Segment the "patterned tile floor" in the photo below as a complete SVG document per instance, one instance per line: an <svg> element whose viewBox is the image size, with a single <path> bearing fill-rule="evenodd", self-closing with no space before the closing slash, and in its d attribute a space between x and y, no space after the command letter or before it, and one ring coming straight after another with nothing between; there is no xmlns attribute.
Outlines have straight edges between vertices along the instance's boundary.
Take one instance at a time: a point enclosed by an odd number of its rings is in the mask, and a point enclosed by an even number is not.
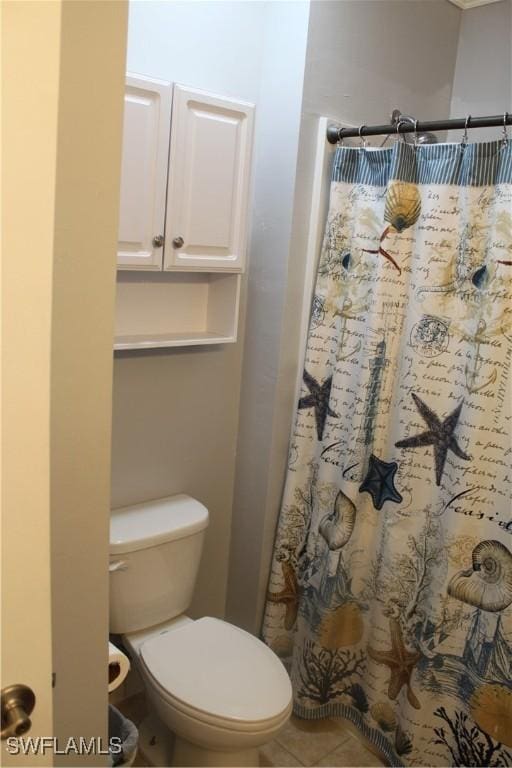
<svg viewBox="0 0 512 768"><path fill-rule="evenodd" d="M289 722L276 739L265 746L260 753L260 762L262 767L272 767L276 768L325 766L332 768L378 767L385 764L364 746L355 734L340 720L325 720L313 721L303 720L292 716ZM144 694L137 694L115 705L138 726L147 712ZM135 766L147 766L142 754L136 757Z"/></svg>

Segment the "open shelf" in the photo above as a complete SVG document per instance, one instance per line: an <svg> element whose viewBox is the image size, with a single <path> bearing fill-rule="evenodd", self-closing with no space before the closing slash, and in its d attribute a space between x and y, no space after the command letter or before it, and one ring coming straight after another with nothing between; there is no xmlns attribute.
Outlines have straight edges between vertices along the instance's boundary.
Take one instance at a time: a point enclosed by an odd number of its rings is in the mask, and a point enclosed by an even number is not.
<svg viewBox="0 0 512 768"><path fill-rule="evenodd" d="M197 332L166 334L147 334L116 336L114 347L115 350L127 350L189 346L205 345L230 343L236 341L236 337L220 336L210 332L205 331L203 332Z"/></svg>
<svg viewBox="0 0 512 768"><path fill-rule="evenodd" d="M116 305L116 326L114 350L119 351L232 343L236 341L240 284L240 274L200 273L126 273L118 273Z"/></svg>

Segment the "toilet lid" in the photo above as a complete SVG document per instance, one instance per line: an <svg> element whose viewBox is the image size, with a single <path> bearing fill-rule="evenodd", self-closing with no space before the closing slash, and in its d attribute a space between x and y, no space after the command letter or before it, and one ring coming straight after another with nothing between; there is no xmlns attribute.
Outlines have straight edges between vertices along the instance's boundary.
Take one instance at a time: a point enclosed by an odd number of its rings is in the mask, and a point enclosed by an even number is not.
<svg viewBox="0 0 512 768"><path fill-rule="evenodd" d="M197 710L221 718L248 722L266 720L276 717L289 707L292 693L289 677L277 656L258 639L246 632L221 620L205 617L176 630L161 634L143 643L140 653L148 670L158 683L163 688L174 698Z"/></svg>

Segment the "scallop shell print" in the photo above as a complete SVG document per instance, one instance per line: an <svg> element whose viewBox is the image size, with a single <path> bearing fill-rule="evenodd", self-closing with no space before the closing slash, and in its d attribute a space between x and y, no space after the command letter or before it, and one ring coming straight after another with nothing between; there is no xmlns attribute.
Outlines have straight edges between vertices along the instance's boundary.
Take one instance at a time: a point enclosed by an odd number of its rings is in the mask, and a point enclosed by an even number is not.
<svg viewBox="0 0 512 768"><path fill-rule="evenodd" d="M335 501L333 511L321 519L319 526L319 532L328 544L330 550L337 550L344 546L350 538L354 527L356 514L356 508L353 502L340 490Z"/></svg>
<svg viewBox="0 0 512 768"><path fill-rule="evenodd" d="M293 639L287 635L283 634L277 636L272 642L271 647L275 654L281 658L285 658L291 655L293 648Z"/></svg>
<svg viewBox="0 0 512 768"><path fill-rule="evenodd" d="M470 701L470 709L472 717L480 728L494 739L512 748L512 691L501 685L486 683L477 688Z"/></svg>
<svg viewBox="0 0 512 768"><path fill-rule="evenodd" d="M319 635L322 645L329 650L336 650L342 647L354 645L360 642L362 638L364 630L364 624L359 606L353 602L348 602L338 606L335 610L330 610L324 615L319 628Z"/></svg>
<svg viewBox="0 0 512 768"><path fill-rule="evenodd" d="M417 186L413 184L404 182L396 181L391 184L387 192L384 219L399 233L415 224L419 217L421 210L421 199Z"/></svg>
<svg viewBox="0 0 512 768"><path fill-rule="evenodd" d="M450 581L447 590L449 595L467 604L492 612L500 611L508 607L512 602L512 554L509 549L500 542L495 540L486 540L479 543L472 552L472 568L458 572Z"/></svg>
<svg viewBox="0 0 512 768"><path fill-rule="evenodd" d="M372 706L370 712L383 731L393 731L397 725L397 721L392 707L386 702L378 701Z"/></svg>

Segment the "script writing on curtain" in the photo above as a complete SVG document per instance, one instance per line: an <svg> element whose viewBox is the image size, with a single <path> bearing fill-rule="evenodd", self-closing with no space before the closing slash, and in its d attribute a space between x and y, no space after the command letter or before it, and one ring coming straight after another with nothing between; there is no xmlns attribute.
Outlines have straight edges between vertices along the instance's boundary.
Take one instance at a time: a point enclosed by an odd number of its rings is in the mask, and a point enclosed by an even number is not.
<svg viewBox="0 0 512 768"><path fill-rule="evenodd" d="M512 144L503 141L474 144L409 145L399 141L391 149L337 148L333 169L329 212L313 304L303 382L289 454L288 474L276 540L264 625L265 640L290 667L297 715L307 718L342 716L352 722L392 765L509 765L512 758Z"/></svg>

